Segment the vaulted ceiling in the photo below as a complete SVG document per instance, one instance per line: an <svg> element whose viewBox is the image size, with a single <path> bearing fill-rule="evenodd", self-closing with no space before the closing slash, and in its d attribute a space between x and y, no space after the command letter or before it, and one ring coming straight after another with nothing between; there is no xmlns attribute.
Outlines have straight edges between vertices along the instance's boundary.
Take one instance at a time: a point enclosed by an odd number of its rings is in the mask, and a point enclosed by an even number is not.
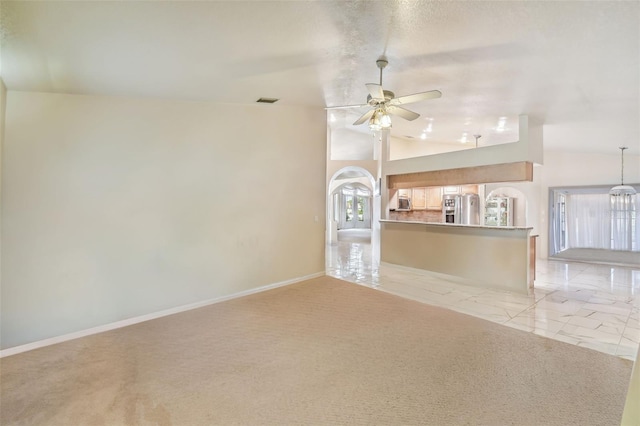
<svg viewBox="0 0 640 426"><path fill-rule="evenodd" d="M525 114L544 123L545 147L553 149L616 153L619 145L629 145L631 153L640 154L640 3L636 1L595 2L501 1L365 1L329 1L93 2L1 2L1 75L8 89L62 93L152 97L234 103L253 103L260 97L280 98L279 104L320 107L364 103L368 92L363 84L379 81L375 60L385 54L389 61L382 85L400 95L436 89L443 93L442 98L409 105L422 116L413 123L394 118L393 136L418 138L431 122L430 141L457 141L464 132L487 135L495 131L500 118ZM338 113L339 122L349 124L367 109Z"/></svg>

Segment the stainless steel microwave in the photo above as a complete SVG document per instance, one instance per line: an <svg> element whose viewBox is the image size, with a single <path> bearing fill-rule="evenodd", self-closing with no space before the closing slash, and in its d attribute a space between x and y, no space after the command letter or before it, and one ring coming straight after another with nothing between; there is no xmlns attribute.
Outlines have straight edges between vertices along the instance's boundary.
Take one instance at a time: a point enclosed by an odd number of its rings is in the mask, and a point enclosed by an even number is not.
<svg viewBox="0 0 640 426"><path fill-rule="evenodd" d="M411 198L399 197L398 200L398 205L396 211L410 211L411 209Z"/></svg>

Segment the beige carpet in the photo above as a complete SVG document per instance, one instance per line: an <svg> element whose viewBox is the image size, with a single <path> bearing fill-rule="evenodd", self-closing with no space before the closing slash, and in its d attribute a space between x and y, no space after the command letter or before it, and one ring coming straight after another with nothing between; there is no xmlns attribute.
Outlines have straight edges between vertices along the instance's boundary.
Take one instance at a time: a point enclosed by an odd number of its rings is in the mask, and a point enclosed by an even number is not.
<svg viewBox="0 0 640 426"><path fill-rule="evenodd" d="M170 424L177 425L399 424L434 425L619 425L632 365L631 361L547 339L468 316L396 297L382 292L325 277L9 357L1 360L1 425L22 424L73 425Z"/></svg>

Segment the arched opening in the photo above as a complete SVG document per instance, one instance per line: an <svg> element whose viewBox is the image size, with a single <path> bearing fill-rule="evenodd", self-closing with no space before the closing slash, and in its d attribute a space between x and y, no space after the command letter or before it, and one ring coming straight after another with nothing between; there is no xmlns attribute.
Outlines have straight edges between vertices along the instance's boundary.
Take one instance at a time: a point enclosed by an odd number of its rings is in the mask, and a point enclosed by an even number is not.
<svg viewBox="0 0 640 426"><path fill-rule="evenodd" d="M336 244L339 240L339 234L346 236L348 232L338 232L353 229L359 229L372 231L379 218L379 207L374 200L376 195L375 180L372 174L364 168L353 166L348 166L337 171L332 177L329 183L327 198L327 243ZM359 234L355 231L350 234Z"/></svg>
<svg viewBox="0 0 640 426"><path fill-rule="evenodd" d="M330 179L327 190L327 243L326 260L327 272L333 276L349 280L357 280L359 275L366 271L377 271L379 263L380 213L380 194L373 175L362 167L350 166L338 170Z"/></svg>
<svg viewBox="0 0 640 426"><path fill-rule="evenodd" d="M529 222L528 204L526 195L521 191L513 187L505 186L491 190L486 196L485 201L485 212L484 225L494 225L494 223L490 223L491 218L490 215L491 210L488 204L488 200L499 200L498 205L501 206L499 212L506 217L502 223L503 226L528 226Z"/></svg>

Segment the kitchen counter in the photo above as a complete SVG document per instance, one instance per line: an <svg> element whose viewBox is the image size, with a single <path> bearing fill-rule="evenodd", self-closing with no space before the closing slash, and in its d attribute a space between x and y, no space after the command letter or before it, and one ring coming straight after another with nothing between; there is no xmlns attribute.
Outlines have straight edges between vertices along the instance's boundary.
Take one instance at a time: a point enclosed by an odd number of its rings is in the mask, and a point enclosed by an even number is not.
<svg viewBox="0 0 640 426"><path fill-rule="evenodd" d="M393 220L389 220L381 219L380 222L393 223L401 223L425 225L436 226L453 227L474 228L480 228L496 230L531 230L534 228L530 227L506 226L491 226L479 225L457 224L453 223L433 222L407 221Z"/></svg>
<svg viewBox="0 0 640 426"><path fill-rule="evenodd" d="M385 220L380 220L381 226L380 241L381 261L388 263L441 273L467 280L467 284L488 288L501 289L526 294L533 285L535 267L531 260L531 227L507 227Z"/></svg>

